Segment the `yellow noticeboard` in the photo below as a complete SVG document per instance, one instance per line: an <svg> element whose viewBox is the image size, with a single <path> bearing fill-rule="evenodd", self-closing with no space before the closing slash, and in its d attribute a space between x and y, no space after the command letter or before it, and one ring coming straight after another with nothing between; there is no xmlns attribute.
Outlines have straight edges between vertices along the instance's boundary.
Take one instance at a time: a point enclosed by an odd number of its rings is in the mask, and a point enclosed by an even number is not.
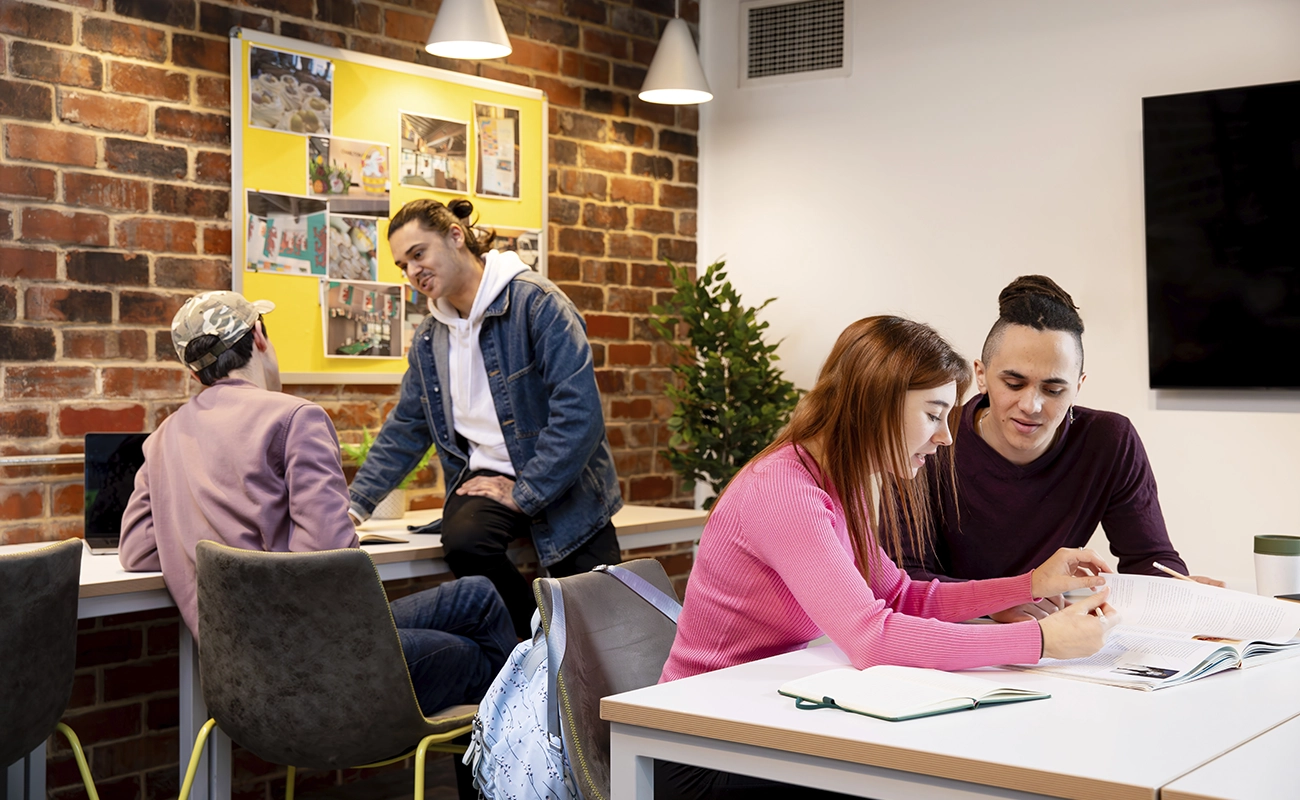
<svg viewBox="0 0 1300 800"><path fill-rule="evenodd" d="M542 91L271 35L236 28L231 37L232 181L232 287L251 299L271 299L277 306L267 322L285 383L397 383L406 369L406 349L413 324L422 317L424 299L409 290L387 247L387 219L407 202L425 197L448 203L463 197L473 203L478 225L500 233L499 247L517 250L525 261L544 274L546 245L546 99Z"/></svg>

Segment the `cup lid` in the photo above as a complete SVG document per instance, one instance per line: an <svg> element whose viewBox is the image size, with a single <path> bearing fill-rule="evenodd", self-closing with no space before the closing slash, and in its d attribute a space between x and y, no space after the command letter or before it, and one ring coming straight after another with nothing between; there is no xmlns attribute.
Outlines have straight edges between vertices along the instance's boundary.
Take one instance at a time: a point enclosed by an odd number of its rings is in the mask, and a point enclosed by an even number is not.
<svg viewBox="0 0 1300 800"><path fill-rule="evenodd" d="M1259 534L1254 537L1254 552L1258 554L1290 556L1300 556L1300 537L1280 534Z"/></svg>

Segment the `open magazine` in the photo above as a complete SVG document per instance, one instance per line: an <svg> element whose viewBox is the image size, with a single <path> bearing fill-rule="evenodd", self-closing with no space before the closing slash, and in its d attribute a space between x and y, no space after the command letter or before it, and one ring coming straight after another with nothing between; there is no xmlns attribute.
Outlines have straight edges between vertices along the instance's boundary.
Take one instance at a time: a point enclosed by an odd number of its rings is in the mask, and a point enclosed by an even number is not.
<svg viewBox="0 0 1300 800"><path fill-rule="evenodd" d="M1120 612L1120 623L1109 631L1105 647L1090 657L1066 660L1044 658L1038 665L1013 667L1117 686L1150 691L1184 683L1228 669L1249 667L1300 655L1300 604L1170 578L1125 574L1105 574L1110 595L1107 602Z"/></svg>

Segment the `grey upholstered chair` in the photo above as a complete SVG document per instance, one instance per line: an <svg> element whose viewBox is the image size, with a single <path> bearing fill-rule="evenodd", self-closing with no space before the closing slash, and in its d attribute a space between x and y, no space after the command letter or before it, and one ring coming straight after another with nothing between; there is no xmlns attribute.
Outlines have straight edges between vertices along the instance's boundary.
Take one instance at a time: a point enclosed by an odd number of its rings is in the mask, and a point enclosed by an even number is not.
<svg viewBox="0 0 1300 800"><path fill-rule="evenodd" d="M185 800L207 733L215 723L237 744L264 760L289 766L286 796L292 799L295 768L330 769L381 765L416 754L415 799L422 799L426 751L463 752L465 747L445 743L469 731L476 705L453 706L428 719L420 710L385 594L370 557L360 549L296 553L271 553L243 550L205 541L197 546L200 673L204 699L211 718L199 735L179 800Z"/></svg>
<svg viewBox="0 0 1300 800"><path fill-rule="evenodd" d="M77 616L82 540L76 539L22 552L0 556L0 738L0 768L16 762L58 730L70 741L89 798L99 800L80 743L70 728L60 722L71 696L76 660Z"/></svg>
<svg viewBox="0 0 1300 800"><path fill-rule="evenodd" d="M607 696L657 683L676 633L676 624L613 576L591 572L553 580L559 584L564 605L566 633L565 650L557 678L562 737L575 774L578 791L583 800L608 800L610 793L610 744L609 723L600 718L600 699ZM653 559L639 559L621 564L674 599L677 595L661 564ZM534 582L534 592L547 625L552 617L551 600L543 579Z"/></svg>

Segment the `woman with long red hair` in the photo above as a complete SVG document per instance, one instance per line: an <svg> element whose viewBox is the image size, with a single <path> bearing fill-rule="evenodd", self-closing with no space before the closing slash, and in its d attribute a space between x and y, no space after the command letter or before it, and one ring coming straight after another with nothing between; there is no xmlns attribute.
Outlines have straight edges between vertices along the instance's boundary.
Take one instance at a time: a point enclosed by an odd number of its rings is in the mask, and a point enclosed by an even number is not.
<svg viewBox="0 0 1300 800"><path fill-rule="evenodd" d="M951 490L952 440L971 375L968 363L929 326L897 317L879 315L854 322L838 338L811 391L802 398L781 436L738 473L717 501L703 533L675 639L660 681L668 681L796 650L825 633L843 650L855 668L889 664L948 669L1037 662L1041 657L1070 658L1090 655L1102 647L1107 621L1093 611L1110 612L1105 589L1040 620L1007 625L962 625L958 623L1072 589L1103 587L1107 565L1087 549L1061 549L1035 570L1013 577L960 583L914 582L896 564L905 538L922 549L932 530L923 465L932 458L943 462L936 475ZM718 774L687 767L665 776L665 797L765 796L730 792Z"/></svg>

